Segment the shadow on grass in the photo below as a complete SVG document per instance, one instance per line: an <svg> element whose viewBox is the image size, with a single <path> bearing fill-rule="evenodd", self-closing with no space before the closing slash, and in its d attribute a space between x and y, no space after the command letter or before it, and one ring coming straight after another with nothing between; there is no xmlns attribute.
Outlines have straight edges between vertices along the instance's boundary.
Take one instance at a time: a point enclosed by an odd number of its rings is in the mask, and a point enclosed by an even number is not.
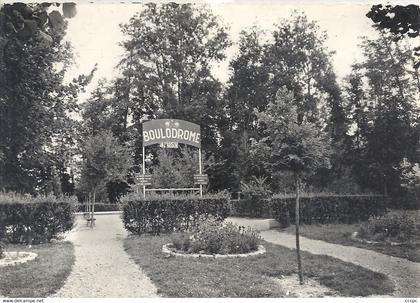
<svg viewBox="0 0 420 303"><path fill-rule="evenodd" d="M160 237L146 236L131 236L124 241L125 249L135 262L144 270L157 286L161 294L166 297L285 297L286 290L281 289L270 277L281 278L296 273L295 251L284 247L264 242L267 253L258 257L219 259L195 259L165 256L161 251L162 245L170 242L170 237L165 235ZM316 279L321 283L337 291L343 296L361 296L391 294L393 290L393 284L385 275L373 272L362 267L341 261L332 257L315 255L304 252L302 255L304 276Z"/></svg>
<svg viewBox="0 0 420 303"><path fill-rule="evenodd" d="M54 293L62 287L70 272L75 260L74 253L74 246L69 242L60 242L58 243L53 243L34 245L30 248L23 245L10 245L6 246L6 251L28 251L37 253L38 257L32 261L14 266L0 267L0 297L46 297Z"/></svg>

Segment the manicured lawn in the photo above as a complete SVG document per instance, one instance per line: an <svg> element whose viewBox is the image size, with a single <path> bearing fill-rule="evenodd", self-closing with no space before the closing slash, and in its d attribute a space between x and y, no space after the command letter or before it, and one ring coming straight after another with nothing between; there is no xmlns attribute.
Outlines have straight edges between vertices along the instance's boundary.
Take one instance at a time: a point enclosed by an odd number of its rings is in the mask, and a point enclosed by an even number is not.
<svg viewBox="0 0 420 303"><path fill-rule="evenodd" d="M34 260L20 265L3 267L0 268L0 297L45 297L52 294L62 286L69 275L74 261L74 250L73 245L69 242L62 242L60 243L54 243L35 245L30 248L22 245L8 245L5 251L28 251L37 253L38 257Z"/></svg>
<svg viewBox="0 0 420 303"><path fill-rule="evenodd" d="M296 256L295 251L284 247L264 242L263 243L267 250L266 254L258 257L225 259L195 259L165 256L161 251L162 245L170 242L170 236L131 236L125 239L124 245L127 252L132 258L148 275L157 286L161 295L165 297L285 297L286 290L280 288L273 278L296 274ZM386 276L334 258L326 256L313 255L303 252L302 256L305 276L317 279L323 284L338 292L343 296L366 296L376 294L390 294L393 290L393 284Z"/></svg>
<svg viewBox="0 0 420 303"><path fill-rule="evenodd" d="M301 225L300 230L301 235L308 238L326 241L331 243L357 247L376 251L377 252L388 255L407 259L414 262L420 262L420 245L406 245L392 246L388 244L372 244L362 243L354 240L350 237L352 233L358 231L360 224L331 224L317 225ZM295 234L295 226L293 225L283 230L289 233Z"/></svg>

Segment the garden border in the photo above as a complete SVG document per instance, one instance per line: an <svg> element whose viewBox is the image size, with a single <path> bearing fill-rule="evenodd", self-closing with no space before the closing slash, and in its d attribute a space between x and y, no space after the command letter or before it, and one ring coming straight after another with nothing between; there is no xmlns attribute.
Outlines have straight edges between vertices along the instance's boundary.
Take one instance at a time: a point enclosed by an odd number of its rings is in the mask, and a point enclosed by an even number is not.
<svg viewBox="0 0 420 303"><path fill-rule="evenodd" d="M410 244L412 243L397 242L387 241L381 242L363 239L359 237L358 236L358 232L356 231L351 234L351 239L358 242L368 244L376 245L380 245L387 244L393 246L400 246ZM417 245L420 244L420 242L414 242L413 244Z"/></svg>
<svg viewBox="0 0 420 303"><path fill-rule="evenodd" d="M265 247L263 245L259 245L257 251L241 254L192 254L182 253L175 251L174 252L173 244L171 243L167 243L162 246L162 252L173 256L177 256L189 258L225 258L246 257L250 257L264 254L266 251Z"/></svg>
<svg viewBox="0 0 420 303"><path fill-rule="evenodd" d="M38 254L37 253L21 251L5 251L4 253L5 257L1 259L0 260L0 267L13 266L31 261L37 258ZM19 259L11 259L10 255L14 254L18 256L21 255ZM9 256L10 260L6 260Z"/></svg>

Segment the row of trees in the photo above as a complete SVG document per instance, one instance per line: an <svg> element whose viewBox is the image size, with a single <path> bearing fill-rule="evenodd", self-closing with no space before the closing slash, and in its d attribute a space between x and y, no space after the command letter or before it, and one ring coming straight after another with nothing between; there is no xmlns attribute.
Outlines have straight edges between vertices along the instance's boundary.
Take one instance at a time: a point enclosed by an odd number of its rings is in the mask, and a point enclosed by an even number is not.
<svg viewBox="0 0 420 303"><path fill-rule="evenodd" d="M210 189L238 191L241 183L249 180L252 176L265 177L274 191L293 189L298 182L281 171L299 172L299 184L304 180L316 189L339 191L370 191L398 195L415 162L420 133L418 107L416 103L420 95L419 73L415 55L401 34L398 38L379 21L384 11L375 5L369 15L378 25L378 39L362 38L360 46L364 53L363 61L355 63L350 74L342 83L338 82L331 63L332 54L326 47L326 33L302 13L294 12L289 19L280 21L270 33L252 27L240 33L238 53L230 63L231 75L225 85L212 74L212 68L225 58L225 51L231 44L227 29L208 8L196 5L167 3L163 4L149 4L120 28L126 36L121 43L125 53L118 66L118 75L110 82L100 81L90 98L81 108L82 122L69 119L69 112L79 110L75 97L93 75L83 76L66 86L62 80L70 53L70 47L60 39L44 48L50 55L49 66L63 66L63 70L45 69L40 65L22 64L22 71L31 68L32 77L41 79L50 87L52 92L35 92L32 87L28 99L32 107L48 111L51 120L38 119L37 112L1 110L1 122L5 116L10 127L0 141L0 189L48 192L46 185L59 178L63 190L71 177L70 166L75 154L83 155L78 173L81 177L80 190L85 191L95 187L95 194L110 197L112 201L128 190L134 173L140 171L142 152L141 125L143 121L158 118L175 118L191 121L201 125L207 172L210 177ZM194 153L188 149L173 153L150 149L148 156L153 173L161 180L176 180L181 185L192 180L180 175L178 168L189 171L194 169ZM25 106L21 86L12 86L13 76L9 75L0 83L12 93L0 100L8 107ZM12 119L43 124L39 128L27 127L28 131L39 131L41 135L23 134L15 127L21 123ZM0 17L4 25L11 17L7 10L17 10L16 5L4 5ZM10 55L3 55L0 67L18 71L10 62ZM67 155L66 159L59 158L38 164L43 155ZM12 140L22 140L21 152L10 149ZM36 158L38 162L26 164L23 152ZM23 188L21 175L33 181ZM319 160L309 166L305 155ZM37 46L35 38L30 38L25 45ZM14 171L4 166L13 164L20 169ZM54 101L43 104L45 94ZM43 153L27 152L35 146ZM31 140L45 137L36 146ZM36 50L21 46L26 51L37 54ZM2 39L10 39L10 34L2 34ZM53 22L49 21L42 26L52 27ZM42 190L34 181L44 185ZM286 155L293 162L284 161ZM20 74L17 80L25 81ZM165 181L157 186L165 186Z"/></svg>

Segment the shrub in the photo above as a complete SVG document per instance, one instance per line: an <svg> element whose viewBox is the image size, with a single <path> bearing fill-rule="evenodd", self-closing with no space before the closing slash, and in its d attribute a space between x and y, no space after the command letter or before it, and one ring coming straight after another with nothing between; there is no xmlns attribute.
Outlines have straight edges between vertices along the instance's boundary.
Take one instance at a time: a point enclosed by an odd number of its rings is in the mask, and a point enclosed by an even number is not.
<svg viewBox="0 0 420 303"><path fill-rule="evenodd" d="M335 196L331 195L329 196L313 196L301 197L300 202L300 217L301 223L309 224L316 223L344 223L348 224L356 222L365 221L371 216L383 215L386 211L387 200L385 196L365 195L357 195ZM295 213L295 197L274 197L271 202L271 206L274 217L284 226L288 226L291 222L294 223Z"/></svg>
<svg viewBox="0 0 420 303"><path fill-rule="evenodd" d="M420 230L420 217L418 212L414 211L393 211L383 216L377 217L372 217L366 222L361 225L359 231L359 236L366 239L376 241L410 242L416 242L420 240L419 232Z"/></svg>
<svg viewBox="0 0 420 303"><path fill-rule="evenodd" d="M224 194L217 194L215 195L206 195L201 198L197 196L175 196L171 195L153 196L144 199L137 196L129 196L123 199L123 220L125 228L129 231L135 234L139 234L148 233L156 235L161 233L186 230L191 227L195 226L199 221L212 215L217 221L223 221L229 214L230 207L228 197Z"/></svg>
<svg viewBox="0 0 420 303"><path fill-rule="evenodd" d="M74 207L76 199L67 197L59 198L59 199L52 196L44 197L36 197L24 196L12 193L0 193L0 232L1 240L12 243L37 243L48 242L52 239L57 238L59 234L68 231L73 227L74 219Z"/></svg>
<svg viewBox="0 0 420 303"><path fill-rule="evenodd" d="M246 253L257 250L261 238L258 231L249 228L245 230L244 227L229 223L222 225L219 221L212 218L209 218L202 222L190 233L184 233L180 235L174 235L171 237L173 244L176 249L189 253L223 254L229 254Z"/></svg>
<svg viewBox="0 0 420 303"><path fill-rule="evenodd" d="M243 199L237 200L233 206L234 211L239 214L248 216L253 217L268 217L270 214L269 202L267 199L271 194L269 187L266 182L266 178L258 178L254 176L249 182L241 182L241 188Z"/></svg>

